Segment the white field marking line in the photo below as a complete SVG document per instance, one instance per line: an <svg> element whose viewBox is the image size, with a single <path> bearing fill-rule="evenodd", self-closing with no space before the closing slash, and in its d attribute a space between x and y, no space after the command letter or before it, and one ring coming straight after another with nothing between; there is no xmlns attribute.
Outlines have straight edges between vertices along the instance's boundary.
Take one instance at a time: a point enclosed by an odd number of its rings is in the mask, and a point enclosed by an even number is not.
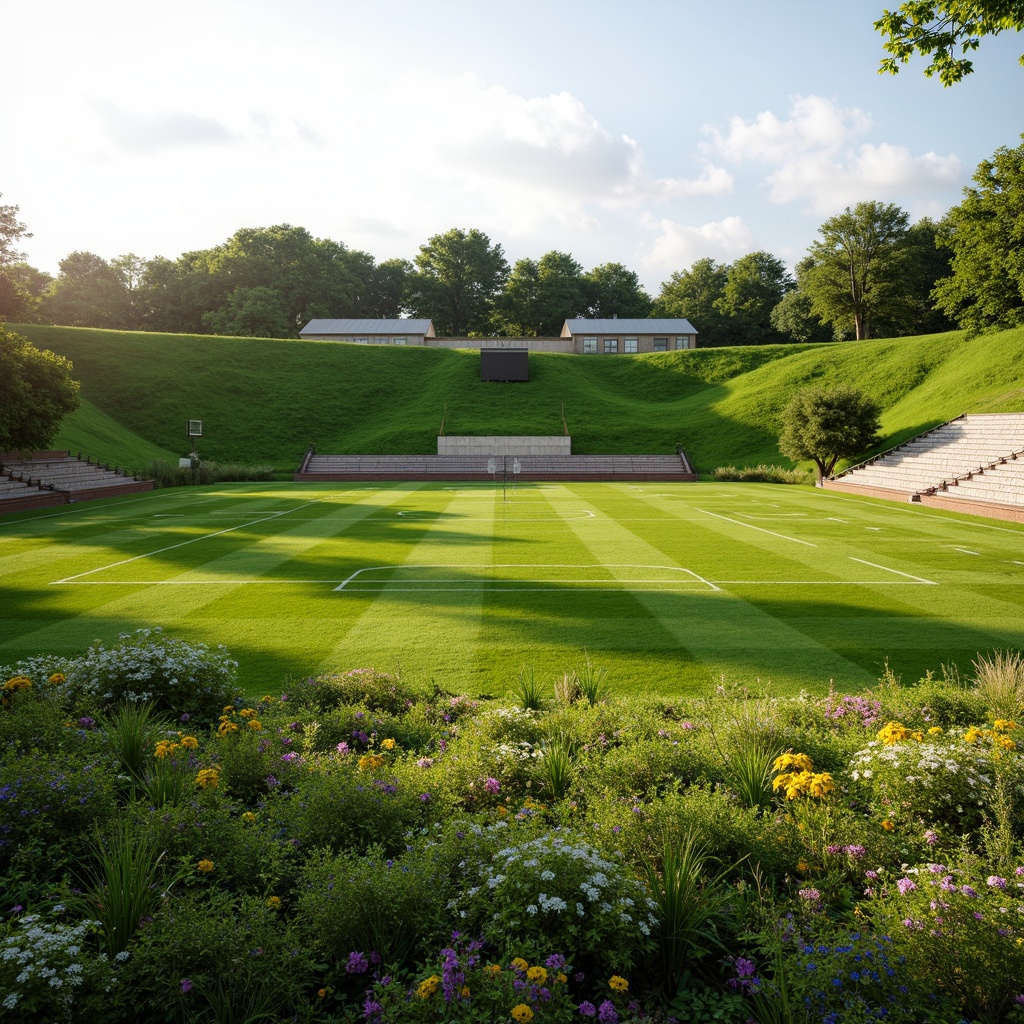
<svg viewBox="0 0 1024 1024"><path fill-rule="evenodd" d="M973 527L1011 533L1019 537L1024 535L1024 530L1018 530L967 520L962 520L936 514L924 513L905 507L901 504L878 498L879 504L846 497L840 497L838 493L833 491L827 491L829 498L856 504L866 505L876 511L897 514L911 515L956 525Z"/></svg>
<svg viewBox="0 0 1024 1024"><path fill-rule="evenodd" d="M953 550L962 553L975 556L980 556L980 553L975 551L959 547L954 547Z"/></svg>
<svg viewBox="0 0 1024 1024"><path fill-rule="evenodd" d="M848 556L851 560L908 578L922 584L938 585L936 581L931 581L920 577L871 562L852 556Z"/></svg>
<svg viewBox="0 0 1024 1024"><path fill-rule="evenodd" d="M826 517L828 521L832 521L842 523L847 525L848 521L837 517Z"/></svg>
<svg viewBox="0 0 1024 1024"><path fill-rule="evenodd" d="M394 514L415 521L426 519L436 522L452 521L457 522L488 521L495 521L498 517L463 516L457 513L443 512L436 513L415 511L399 511ZM551 522L563 519L579 519L596 518L597 514L589 510L572 510L565 512L553 511L551 515L539 517L531 516L514 516L515 522Z"/></svg>
<svg viewBox="0 0 1024 1024"><path fill-rule="evenodd" d="M141 498L132 499L114 504L96 506L91 502L85 502L81 503L83 507L45 515L15 520L3 521L0 512L0 526L13 525L21 523L29 523L46 519L74 514L75 512L88 511L98 512L111 508L115 508L124 505L152 499L154 495L148 494Z"/></svg>
<svg viewBox="0 0 1024 1024"><path fill-rule="evenodd" d="M625 563L517 563L495 564L473 563L450 564L432 564L368 566L358 569L334 589L341 592L362 573L381 571L400 572L404 570L437 570L465 568L479 570L512 569L608 569L617 568L650 569L686 574L715 592L719 587L689 569L674 566ZM420 580L398 579L386 579L375 581L360 581L365 585L377 582L381 589L397 589L392 585L399 583L463 582L428 577ZM552 582L570 585L578 581L569 579L538 581L534 577L519 581L513 580L499 581L510 583ZM623 580L620 586L609 588L615 590L626 589L632 580ZM680 585L667 579L662 581L635 581L642 582L664 583L670 585ZM593 582L613 583L615 580L601 579Z"/></svg>
<svg viewBox="0 0 1024 1024"><path fill-rule="evenodd" d="M274 519L296 509L283 512L275 513L264 518L197 537L113 563L103 566L56 581L52 581L50 585L67 584L87 576L126 564L200 541L205 540ZM314 501L298 507L300 509L318 503Z"/></svg>
<svg viewBox="0 0 1024 1024"><path fill-rule="evenodd" d="M1024 566L1024 561L1010 560L1006 562L1008 563L1006 564L1012 564L1020 566Z"/></svg>
<svg viewBox="0 0 1024 1024"><path fill-rule="evenodd" d="M747 523L711 512L704 509L695 507L695 510L704 514L738 525L751 529L806 546L817 547L816 544L784 535Z"/></svg>
<svg viewBox="0 0 1024 1024"><path fill-rule="evenodd" d="M836 580L720 580L716 582L721 586L750 585L756 586L777 585L810 585L818 587L827 586L880 586L884 585L903 586L913 586L933 583L932 581L912 579L907 581L901 580Z"/></svg>
<svg viewBox="0 0 1024 1024"><path fill-rule="evenodd" d="M866 530L876 532L881 532L882 528L876 527L865 527Z"/></svg>

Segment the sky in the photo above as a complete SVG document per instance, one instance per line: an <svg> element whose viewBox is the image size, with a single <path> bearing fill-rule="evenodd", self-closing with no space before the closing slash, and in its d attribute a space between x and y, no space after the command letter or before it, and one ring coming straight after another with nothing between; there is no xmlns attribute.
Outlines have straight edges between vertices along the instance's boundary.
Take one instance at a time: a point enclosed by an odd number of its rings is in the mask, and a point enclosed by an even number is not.
<svg viewBox="0 0 1024 1024"><path fill-rule="evenodd" d="M609 261L628 265L654 295L669 276L705 256L728 263L749 252L765 249L792 266L806 253L825 219L863 200L896 203L912 218L940 217L959 201L978 164L1001 146L1016 147L1024 130L1024 33L985 39L973 58L976 72L951 89L923 75L924 61L917 57L896 76L878 75L883 39L873 28L888 0L445 0L3 0L0 4L0 203L16 206L33 237L19 243L29 263L52 274L71 251L170 257L224 243L237 229L289 223L384 259L413 257L430 237L454 227L481 230L502 247L509 262L555 250L572 254L586 269Z"/></svg>

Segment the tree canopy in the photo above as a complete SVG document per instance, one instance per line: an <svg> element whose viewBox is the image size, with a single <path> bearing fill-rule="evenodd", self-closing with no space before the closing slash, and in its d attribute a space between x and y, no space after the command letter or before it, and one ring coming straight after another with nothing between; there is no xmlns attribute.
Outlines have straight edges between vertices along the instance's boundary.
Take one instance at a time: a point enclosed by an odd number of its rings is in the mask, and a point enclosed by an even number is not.
<svg viewBox="0 0 1024 1024"><path fill-rule="evenodd" d="M501 291L509 274L509 268L501 245L491 242L487 235L477 229L465 230L455 228L432 237L420 249L414 260L416 270L410 283L410 305L414 315L432 319L438 334L459 336L484 333L488 330L492 299Z"/></svg>
<svg viewBox="0 0 1024 1024"><path fill-rule="evenodd" d="M880 72L894 74L916 54L930 58L925 70L925 76L937 75L944 86L951 86L973 72L973 62L963 55L977 50L983 37L996 35L1007 30L1021 30L1024 26L1024 0L909 0L894 11L885 10L873 27L885 37L884 50L891 55L881 61ZM1024 54L1019 61L1024 66Z"/></svg>
<svg viewBox="0 0 1024 1024"><path fill-rule="evenodd" d="M1008 328L1024 324L1024 147L1024 143L1014 149L999 148L991 160L982 161L973 176L974 186L965 187L963 203L949 211L939 228L939 241L952 252L951 274L938 282L934 293L937 305L952 319L972 333L993 329Z"/></svg>
<svg viewBox="0 0 1024 1024"><path fill-rule="evenodd" d="M79 384L71 376L72 364L65 358L50 351L40 351L25 338L13 332L0 321L0 451L15 451L26 452L50 447L64 417L79 406Z"/></svg>
<svg viewBox="0 0 1024 1024"><path fill-rule="evenodd" d="M812 302L812 313L840 330L853 330L858 340L870 338L875 321L896 315L907 300L909 253L907 243L908 215L897 206L873 201L860 203L829 219L819 229L820 239L812 243L803 285Z"/></svg>
<svg viewBox="0 0 1024 1024"><path fill-rule="evenodd" d="M779 448L783 454L795 460L811 460L815 463L819 480L830 475L839 459L859 455L878 441L879 409L876 402L855 388L842 385L830 388L812 386L796 393L783 414Z"/></svg>

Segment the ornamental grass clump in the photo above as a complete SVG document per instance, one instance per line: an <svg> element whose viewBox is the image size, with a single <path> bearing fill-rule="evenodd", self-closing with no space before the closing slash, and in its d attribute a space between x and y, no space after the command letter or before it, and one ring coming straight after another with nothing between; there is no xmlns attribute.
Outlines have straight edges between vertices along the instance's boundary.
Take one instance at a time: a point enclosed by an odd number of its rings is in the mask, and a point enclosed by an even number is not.
<svg viewBox="0 0 1024 1024"><path fill-rule="evenodd" d="M994 718L1013 719L1024 715L1024 653L1017 651L997 651L988 656L981 655L973 662L974 670L973 680L976 692L984 699Z"/></svg>
<svg viewBox="0 0 1024 1024"><path fill-rule="evenodd" d="M657 908L646 889L620 862L611 859L569 832L554 832L499 850L448 907L461 925L482 936L498 955L506 956L517 950L536 960L552 947L574 950L576 961L587 973L627 971L654 947L653 933L658 923Z"/></svg>

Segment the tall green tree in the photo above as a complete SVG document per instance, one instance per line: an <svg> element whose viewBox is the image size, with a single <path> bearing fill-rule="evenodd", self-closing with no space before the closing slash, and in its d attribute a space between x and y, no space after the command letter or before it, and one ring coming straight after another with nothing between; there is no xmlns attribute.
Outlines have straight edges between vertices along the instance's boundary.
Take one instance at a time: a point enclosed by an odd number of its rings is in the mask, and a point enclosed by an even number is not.
<svg viewBox="0 0 1024 1024"><path fill-rule="evenodd" d="M587 303L586 316L593 318L608 318L615 316L622 318L645 318L650 315L653 301L641 284L637 275L620 263L611 262L594 267L583 275L587 290Z"/></svg>
<svg viewBox="0 0 1024 1024"><path fill-rule="evenodd" d="M725 319L723 329L727 334L730 344L762 344L783 343L787 338L772 324L771 313L787 292L794 287L794 280L783 262L768 252L760 251L742 256L728 268L722 294L713 304Z"/></svg>
<svg viewBox="0 0 1024 1024"><path fill-rule="evenodd" d="M1024 28L1024 0L907 0L894 11L885 10L881 19L874 23L875 29L885 37L884 50L891 55L881 61L880 73L894 74L916 54L930 58L925 70L925 76L937 75L944 86L954 85L973 71L973 63L965 55L977 49L983 37L997 35L1007 30L1019 31ZM1024 66L1024 54L1019 61Z"/></svg>
<svg viewBox="0 0 1024 1024"><path fill-rule="evenodd" d="M939 229L940 242L951 252L951 275L938 281L934 293L937 305L943 312L972 334L987 330L1008 328L1024 324L1024 147L1024 143L1014 149L999 148L991 160L983 160L973 176L974 185L965 188L962 203L948 212Z"/></svg>
<svg viewBox="0 0 1024 1024"><path fill-rule="evenodd" d="M588 292L581 265L569 254L551 250L538 261L524 259L517 261L507 279L503 291L494 299L492 323L500 333L509 336L558 336L565 320L586 314Z"/></svg>
<svg viewBox="0 0 1024 1024"><path fill-rule="evenodd" d="M62 419L79 406L78 382L72 378L72 364L65 358L48 351L40 351L25 338L13 332L0 321L0 451L26 452L48 448L56 435Z"/></svg>
<svg viewBox="0 0 1024 1024"><path fill-rule="evenodd" d="M410 283L410 306L414 316L432 318L437 334L460 336L487 332L494 299L501 291L510 272L501 244L492 244L487 235L475 228L468 231L453 228L443 234L435 235L422 245L414 260L416 270Z"/></svg>
<svg viewBox="0 0 1024 1024"><path fill-rule="evenodd" d="M810 459L815 463L819 480L830 475L839 459L860 455L877 442L880 410L874 401L856 388L843 385L831 388L812 386L796 393L783 414L779 448L783 454L797 461Z"/></svg>
<svg viewBox="0 0 1024 1024"><path fill-rule="evenodd" d="M60 261L58 275L43 298L41 311L45 317L54 323L66 326L85 326L116 329L124 326L124 309L125 303L124 286L117 272L105 259L91 252L74 251Z"/></svg>
<svg viewBox="0 0 1024 1024"><path fill-rule="evenodd" d="M367 311L366 316L384 319L399 318L406 314L411 275L414 269L412 263L404 259L394 258L380 262L375 266L371 275Z"/></svg>
<svg viewBox="0 0 1024 1024"><path fill-rule="evenodd" d="M819 229L820 238L810 246L811 262L806 272L804 288L811 299L813 314L842 332L853 329L857 340L871 338L874 322L898 317L909 300L910 285L908 278L910 255L907 242L908 215L897 206L869 200L829 219Z"/></svg>
<svg viewBox="0 0 1024 1024"><path fill-rule="evenodd" d="M37 320L42 297L53 280L50 275L22 262L9 264L0 268L0 317L16 323L31 323Z"/></svg>
<svg viewBox="0 0 1024 1024"><path fill-rule="evenodd" d="M15 245L22 237L32 237L25 224L17 220L20 207L12 205L0 205L0 267L24 261L25 254L15 249Z"/></svg>
<svg viewBox="0 0 1024 1024"><path fill-rule="evenodd" d="M294 336L295 330L294 321L290 320L283 298L275 289L263 286L240 287L231 293L224 304L218 310L206 312L203 316L204 325L212 334L241 337L282 338Z"/></svg>
<svg viewBox="0 0 1024 1024"><path fill-rule="evenodd" d="M669 280L662 284L660 293L654 302L652 314L658 317L678 317L688 319L700 334L700 342L703 347L730 344L727 318L716 305L717 301L724 296L729 269L729 264L719 264L711 258L702 258L695 261L689 269L673 273Z"/></svg>

